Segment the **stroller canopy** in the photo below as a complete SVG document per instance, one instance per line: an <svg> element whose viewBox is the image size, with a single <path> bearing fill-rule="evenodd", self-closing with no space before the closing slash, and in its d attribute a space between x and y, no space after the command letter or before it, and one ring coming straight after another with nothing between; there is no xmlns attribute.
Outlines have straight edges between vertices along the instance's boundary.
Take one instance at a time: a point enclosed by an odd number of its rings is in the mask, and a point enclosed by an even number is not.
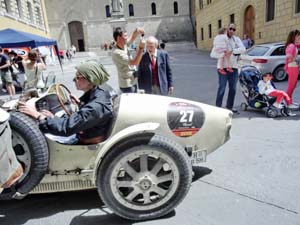
<svg viewBox="0 0 300 225"><path fill-rule="evenodd" d="M257 87L257 85L261 78L261 74L260 72L256 67L252 66L246 66L241 68L240 77L239 77L242 84L247 86L248 88L253 89L255 90Z"/></svg>

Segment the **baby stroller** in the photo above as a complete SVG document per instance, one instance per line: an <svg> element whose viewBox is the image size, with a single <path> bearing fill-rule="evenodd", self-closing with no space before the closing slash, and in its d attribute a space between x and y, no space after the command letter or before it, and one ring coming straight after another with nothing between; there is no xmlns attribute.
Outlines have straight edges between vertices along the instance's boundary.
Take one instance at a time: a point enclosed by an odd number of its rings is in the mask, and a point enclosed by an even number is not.
<svg viewBox="0 0 300 225"><path fill-rule="evenodd" d="M242 102L241 104L241 108L243 111L247 111L248 107L251 107L257 109L265 109L265 113L267 117L275 118L276 117L280 115L285 116L289 115L288 114L288 110L285 104L282 104L282 108L280 109L277 108L273 106L273 104L276 100L276 98L265 95L263 95L259 93L257 84L261 79L262 75L258 69L256 67L252 66L243 66L240 71L239 78L240 85L242 90L242 93L246 100L246 102ZM274 84L272 83L275 89L276 88Z"/></svg>

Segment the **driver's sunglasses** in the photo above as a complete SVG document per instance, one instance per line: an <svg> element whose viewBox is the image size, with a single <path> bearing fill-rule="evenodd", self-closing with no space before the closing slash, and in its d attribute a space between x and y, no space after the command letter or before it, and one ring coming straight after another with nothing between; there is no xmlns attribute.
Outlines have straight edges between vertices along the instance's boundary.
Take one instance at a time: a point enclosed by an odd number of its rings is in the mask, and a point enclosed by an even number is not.
<svg viewBox="0 0 300 225"><path fill-rule="evenodd" d="M82 78L85 79L85 77L80 75L76 75L73 79L74 82L78 82L77 81Z"/></svg>
<svg viewBox="0 0 300 225"><path fill-rule="evenodd" d="M229 30L236 31L236 29L231 27L230 26Z"/></svg>

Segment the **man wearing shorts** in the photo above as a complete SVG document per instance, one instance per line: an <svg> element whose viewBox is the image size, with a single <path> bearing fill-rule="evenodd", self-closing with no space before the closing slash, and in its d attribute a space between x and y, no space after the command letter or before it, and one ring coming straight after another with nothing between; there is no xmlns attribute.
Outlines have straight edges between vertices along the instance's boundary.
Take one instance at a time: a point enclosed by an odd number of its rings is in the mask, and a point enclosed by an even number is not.
<svg viewBox="0 0 300 225"><path fill-rule="evenodd" d="M4 55L3 50L0 46L0 71L2 83L2 85L5 84L9 95L12 97L15 95L15 89L13 83L12 77L10 71L9 73L10 62L9 58L5 53Z"/></svg>

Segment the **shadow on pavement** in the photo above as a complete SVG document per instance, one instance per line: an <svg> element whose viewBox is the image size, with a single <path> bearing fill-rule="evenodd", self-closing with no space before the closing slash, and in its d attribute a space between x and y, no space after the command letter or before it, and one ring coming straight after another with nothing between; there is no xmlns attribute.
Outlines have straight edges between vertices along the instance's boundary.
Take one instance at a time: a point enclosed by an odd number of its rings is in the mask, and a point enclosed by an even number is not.
<svg viewBox="0 0 300 225"><path fill-rule="evenodd" d="M105 225L131 225L137 223L137 222L129 220L124 219L114 214L110 214L108 215L90 216L86 216L82 215L74 217L75 218L71 221L70 225L100 225L98 224ZM173 209L170 213L165 216L162 217L157 219L153 219L152 221L158 221L159 223L159 220L168 218L173 217L176 215L175 209L174 211ZM150 221L152 220L148 220L146 221ZM140 222L142 221L137 221Z"/></svg>
<svg viewBox="0 0 300 225"><path fill-rule="evenodd" d="M198 166L193 166L192 169L194 173L194 175L192 181L193 182L194 182L207 175L211 173L212 171L212 170L206 167Z"/></svg>
<svg viewBox="0 0 300 225"><path fill-rule="evenodd" d="M17 225L24 224L30 220L35 220L41 218L46 218L56 214L74 210L82 210L86 211L92 209L98 209L104 206L96 190L89 191L69 192L64 193L46 194L28 195L24 200L1 201L0 210L0 225Z"/></svg>
<svg viewBox="0 0 300 225"><path fill-rule="evenodd" d="M68 192L64 193L31 195L22 200L1 201L0 210L0 225L18 225L27 223L31 223L27 221L32 221L44 218L50 218L54 215L64 213L68 214L69 211L78 211L77 216L71 218L70 225L82 225L86 224L91 225L95 224L108 225L130 225L135 223L135 221L126 220L112 213L102 202L96 190L92 190L90 191ZM172 217L176 214L174 210L167 215L154 221ZM96 214L99 213L99 215L84 215L95 209L97 209ZM65 222L60 223L62 224L66 224L66 220Z"/></svg>

